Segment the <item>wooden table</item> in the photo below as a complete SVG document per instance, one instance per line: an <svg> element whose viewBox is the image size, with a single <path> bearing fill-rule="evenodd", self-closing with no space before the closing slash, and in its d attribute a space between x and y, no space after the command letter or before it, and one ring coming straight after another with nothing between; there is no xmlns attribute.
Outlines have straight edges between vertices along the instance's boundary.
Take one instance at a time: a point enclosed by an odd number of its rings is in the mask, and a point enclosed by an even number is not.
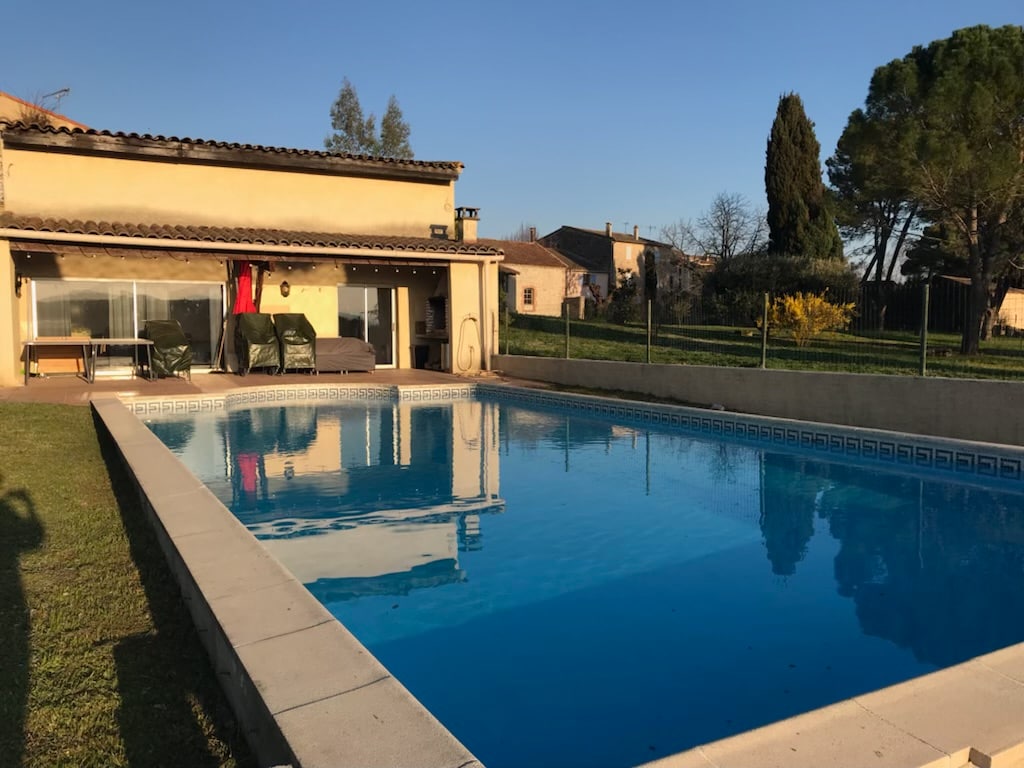
<svg viewBox="0 0 1024 768"><path fill-rule="evenodd" d="M25 350L24 373L25 385L29 382L32 361L38 362L38 355L37 351L39 347L78 347L82 350L84 374L87 382L93 383L95 379L96 364L99 348L103 346L133 346L134 367L137 371L139 362L138 357L138 347L143 347L146 353L149 378L153 378L151 359L152 340L137 338L105 338L77 337L55 338L51 337L26 341L22 343Z"/></svg>

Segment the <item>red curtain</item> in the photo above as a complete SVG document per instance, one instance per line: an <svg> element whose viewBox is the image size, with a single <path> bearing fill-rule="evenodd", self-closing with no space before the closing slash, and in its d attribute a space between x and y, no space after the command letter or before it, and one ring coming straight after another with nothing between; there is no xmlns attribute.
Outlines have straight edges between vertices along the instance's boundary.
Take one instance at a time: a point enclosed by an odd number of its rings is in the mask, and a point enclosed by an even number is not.
<svg viewBox="0 0 1024 768"><path fill-rule="evenodd" d="M249 312L256 312L257 309L253 301L252 290L252 277L250 263L247 261L241 261L237 263L236 282L236 296L233 310L233 314L239 314Z"/></svg>

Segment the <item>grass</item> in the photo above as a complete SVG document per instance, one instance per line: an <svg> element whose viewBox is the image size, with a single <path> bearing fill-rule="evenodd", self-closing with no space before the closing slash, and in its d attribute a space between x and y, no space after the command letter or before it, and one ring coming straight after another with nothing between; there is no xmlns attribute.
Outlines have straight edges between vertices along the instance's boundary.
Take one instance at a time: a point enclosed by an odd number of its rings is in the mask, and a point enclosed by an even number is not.
<svg viewBox="0 0 1024 768"><path fill-rule="evenodd" d="M15 766L246 766L254 764L228 707L128 477L108 442L99 439L89 408L33 404L0 404L0 455L4 456L0 487L0 763Z"/></svg>
<svg viewBox="0 0 1024 768"><path fill-rule="evenodd" d="M920 366L920 342L916 334L908 332L872 333L823 333L804 348L782 335L770 337L766 368L780 369L918 375ZM651 363L757 367L761 365L761 334L756 328L694 325L662 325L652 341ZM931 334L928 340L927 375L942 377L1024 379L1024 337L995 337L982 343L982 354L968 357L958 354L960 339L957 334ZM641 324L616 325L594 320L571 322L569 352L571 358L639 362L646 360L646 326ZM518 316L507 329L502 326L499 350L510 354L561 357L565 355L565 319Z"/></svg>

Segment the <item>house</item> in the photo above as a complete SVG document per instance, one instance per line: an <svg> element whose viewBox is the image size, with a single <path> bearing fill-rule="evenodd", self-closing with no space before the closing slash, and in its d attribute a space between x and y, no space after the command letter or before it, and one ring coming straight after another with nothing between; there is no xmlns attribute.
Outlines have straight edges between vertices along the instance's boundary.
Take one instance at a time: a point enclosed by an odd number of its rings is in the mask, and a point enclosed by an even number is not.
<svg viewBox="0 0 1024 768"><path fill-rule="evenodd" d="M359 336L374 345L378 367L428 366L466 374L486 368L496 345L499 248L477 241L478 209L455 206L455 183L463 169L462 163L390 159L316 151L0 121L0 318L0 386L18 383L27 360L23 342L49 338L137 338L147 319L177 319L192 341L194 370L235 370L233 307L239 282L256 284L256 303L263 313L304 312L320 336ZM99 348L96 371L113 374L130 372L134 349L111 345ZM83 366L75 347L53 347L54 359L39 359L39 373Z"/></svg>
<svg viewBox="0 0 1024 768"><path fill-rule="evenodd" d="M669 244L639 236L639 227L634 226L631 234L615 232L608 221L602 231L568 226L563 226L538 240L544 245L555 250L588 271L604 297L617 286L620 270L640 277L640 285L644 285L643 276L647 265L653 260L659 288L683 291L690 290L695 267L700 266L697 260Z"/></svg>
<svg viewBox="0 0 1024 768"><path fill-rule="evenodd" d="M89 127L65 116L44 108L39 104L24 100L10 94L0 91L0 121L29 123L55 127L76 128L85 130Z"/></svg>
<svg viewBox="0 0 1024 768"><path fill-rule="evenodd" d="M588 287L598 276L591 273L567 256L537 242L535 229L531 228L529 241L516 241L481 239L480 243L501 250L504 254L504 259L499 268L499 284L504 290L506 308L517 313L553 316L561 316L566 299L594 298Z"/></svg>

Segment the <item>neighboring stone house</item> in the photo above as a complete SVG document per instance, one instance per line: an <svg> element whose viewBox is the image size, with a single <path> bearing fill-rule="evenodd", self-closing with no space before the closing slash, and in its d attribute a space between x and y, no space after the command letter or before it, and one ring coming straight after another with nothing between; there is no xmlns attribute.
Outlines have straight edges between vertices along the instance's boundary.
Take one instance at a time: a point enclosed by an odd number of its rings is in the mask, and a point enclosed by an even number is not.
<svg viewBox="0 0 1024 768"><path fill-rule="evenodd" d="M479 243L501 250L504 254L504 259L499 268L499 281L505 292L505 307L516 313L552 316L561 316L566 299L578 299L591 293L584 287L589 275L583 267L562 254L535 241L513 241L480 239Z"/></svg>
<svg viewBox="0 0 1024 768"><path fill-rule="evenodd" d="M566 226L540 238L539 242L559 252L588 271L604 296L617 285L620 270L636 274L643 284L643 275L648 258L654 260L659 288L685 291L690 289L697 260L669 244L641 237L638 227L634 226L632 234L614 232L610 221L602 231Z"/></svg>
<svg viewBox="0 0 1024 768"><path fill-rule="evenodd" d="M194 371L234 367L232 306L243 269L261 289L261 312L303 312L321 336L358 335L375 345L378 368L428 365L461 374L486 368L497 344L499 248L476 241L477 210L455 207L455 183L463 168L461 163L390 159L212 141L0 122L0 386L21 383L25 341L71 337L136 338L147 319L177 319L192 339ZM131 371L132 350L112 345L101 348L98 372L116 374ZM39 372L58 370L60 361L41 361ZM71 346L62 352L69 357L80 354Z"/></svg>

